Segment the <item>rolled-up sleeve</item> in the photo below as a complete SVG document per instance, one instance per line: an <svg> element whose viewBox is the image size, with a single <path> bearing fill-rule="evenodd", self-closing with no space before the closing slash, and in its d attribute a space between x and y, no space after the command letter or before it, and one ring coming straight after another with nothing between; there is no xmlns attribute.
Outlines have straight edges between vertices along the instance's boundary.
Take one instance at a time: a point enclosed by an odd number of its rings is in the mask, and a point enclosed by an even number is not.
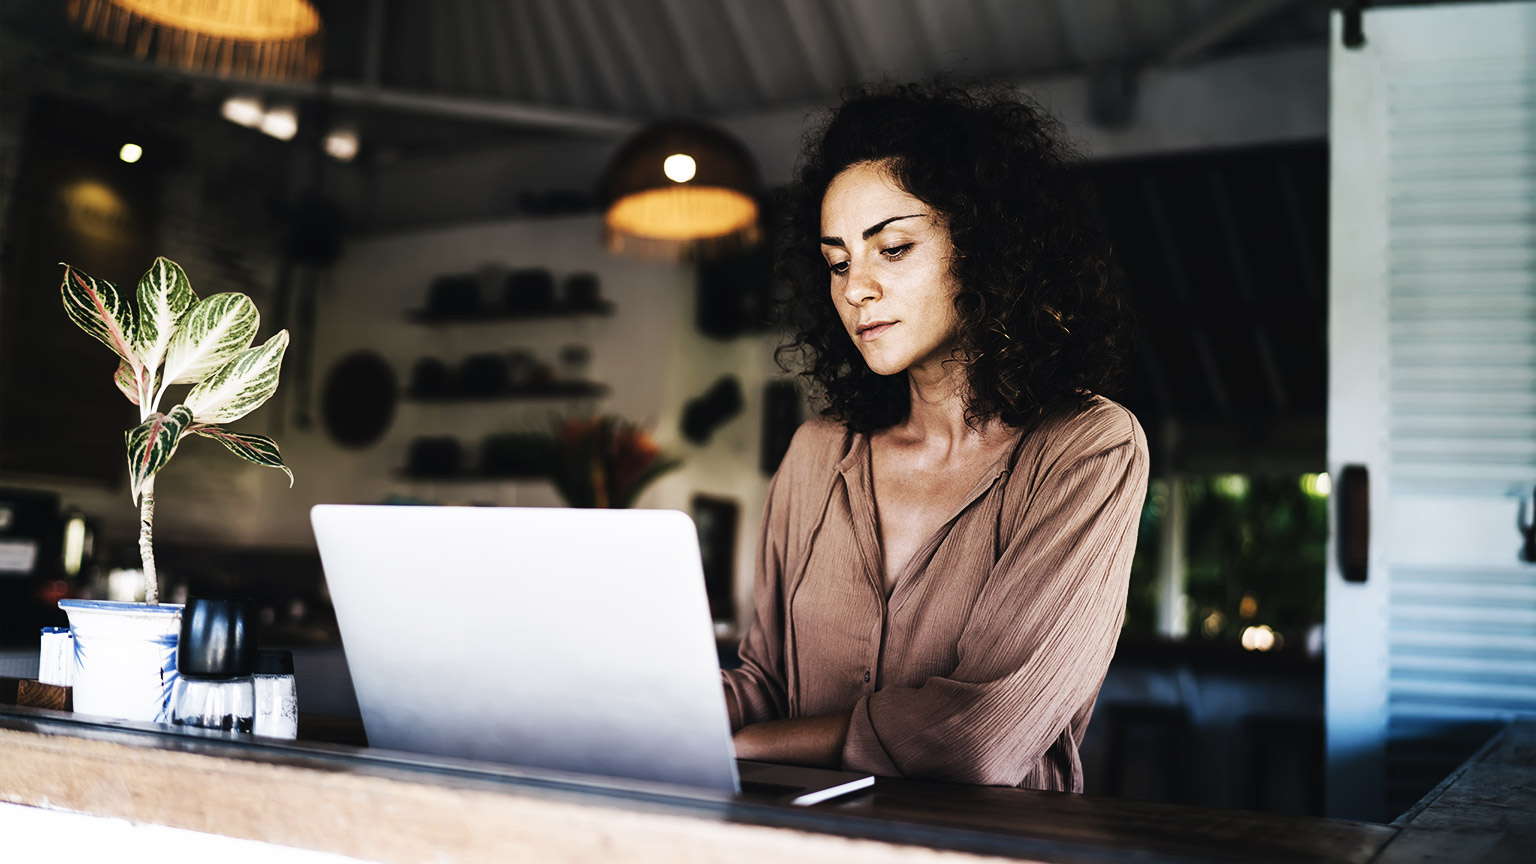
<svg viewBox="0 0 1536 864"><path fill-rule="evenodd" d="M854 708L843 756L846 768L880 774L998 785L1018 785L1097 693L1113 655L1124 612L1131 563L1148 470L1144 439L1135 434L1130 440L1079 458L1064 459L1044 472L994 565L962 631L954 672L913 687L885 687L861 698Z"/></svg>

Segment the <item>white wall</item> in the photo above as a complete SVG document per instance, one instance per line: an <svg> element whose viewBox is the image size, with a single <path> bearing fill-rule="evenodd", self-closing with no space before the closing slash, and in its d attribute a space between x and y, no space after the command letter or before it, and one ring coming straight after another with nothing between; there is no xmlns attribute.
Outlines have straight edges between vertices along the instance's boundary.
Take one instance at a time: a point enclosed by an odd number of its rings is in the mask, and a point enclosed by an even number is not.
<svg viewBox="0 0 1536 864"><path fill-rule="evenodd" d="M314 396L322 394L325 376L336 360L355 350L377 349L391 362L404 388L416 358L435 355L452 365L469 353L525 349L552 364L561 345L583 343L592 349L591 377L612 387L610 395L594 404L541 401L452 404L400 403L392 428L378 445L357 451L339 449L318 429L286 431L281 445L300 482L291 492L272 482L264 485L257 509L264 514L263 543L298 546L311 545L308 508L319 502L375 503L391 495L406 495L436 502L552 506L561 503L550 485L537 482L435 483L398 478L413 436L455 434L473 460L485 434L546 427L553 414L595 409L634 420L653 430L664 448L684 458L684 468L658 482L640 499L640 506L689 510L693 494L702 492L736 499L743 508L738 540L738 573L748 573L767 481L758 470L762 385L772 373L773 338L758 337L719 342L702 337L693 325L694 273L691 266L615 258L601 248L597 216L550 220L508 221L378 237L349 246L318 309ZM404 311L422 306L430 279L444 273L474 271L485 265L546 267L559 279L577 270L597 273L604 297L617 306L613 317L424 327L406 320ZM739 377L747 398L747 412L720 428L706 446L694 446L682 439L678 425L684 404L726 373ZM737 579L740 588L749 588L751 578Z"/></svg>

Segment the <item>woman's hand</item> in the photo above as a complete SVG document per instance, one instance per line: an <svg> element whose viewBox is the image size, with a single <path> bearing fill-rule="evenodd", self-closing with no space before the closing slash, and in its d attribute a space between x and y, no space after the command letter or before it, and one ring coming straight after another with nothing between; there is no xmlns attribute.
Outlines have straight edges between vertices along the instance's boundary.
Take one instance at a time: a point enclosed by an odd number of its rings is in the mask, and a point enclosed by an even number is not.
<svg viewBox="0 0 1536 864"><path fill-rule="evenodd" d="M737 758L835 768L839 767L852 713L851 710L813 717L768 721L742 727L733 736Z"/></svg>

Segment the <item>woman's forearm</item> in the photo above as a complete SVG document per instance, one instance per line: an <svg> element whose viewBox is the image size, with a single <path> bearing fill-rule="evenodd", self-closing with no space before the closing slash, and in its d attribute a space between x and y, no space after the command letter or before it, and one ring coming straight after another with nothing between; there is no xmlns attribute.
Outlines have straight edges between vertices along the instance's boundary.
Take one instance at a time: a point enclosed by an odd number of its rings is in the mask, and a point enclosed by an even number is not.
<svg viewBox="0 0 1536 864"><path fill-rule="evenodd" d="M744 726L733 735L737 758L835 768L840 766L852 712L848 711L811 717L769 721Z"/></svg>

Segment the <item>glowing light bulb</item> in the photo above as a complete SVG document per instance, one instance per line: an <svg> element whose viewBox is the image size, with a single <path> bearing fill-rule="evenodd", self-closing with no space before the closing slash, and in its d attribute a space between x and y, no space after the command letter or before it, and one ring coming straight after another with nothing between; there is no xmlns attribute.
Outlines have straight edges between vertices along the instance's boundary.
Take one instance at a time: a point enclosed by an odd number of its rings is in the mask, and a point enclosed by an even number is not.
<svg viewBox="0 0 1536 864"><path fill-rule="evenodd" d="M695 160L688 155L679 153L670 155L664 160L663 169L666 176L677 183L684 183L690 180L695 176L697 168Z"/></svg>
<svg viewBox="0 0 1536 864"><path fill-rule="evenodd" d="M266 134L285 141L293 138L297 131L298 121L296 110L292 107L284 106L271 109L265 115L260 124L260 130Z"/></svg>
<svg viewBox="0 0 1536 864"><path fill-rule="evenodd" d="M221 110L222 116L234 123L249 128L254 128L261 125L265 112L259 99L249 96L230 96L223 104Z"/></svg>
<svg viewBox="0 0 1536 864"><path fill-rule="evenodd" d="M359 149L359 139L356 130L349 127L341 127L331 131L324 140L324 149L327 154L341 162L350 162L356 155Z"/></svg>
<svg viewBox="0 0 1536 864"><path fill-rule="evenodd" d="M119 155L121 160L126 163L135 163L142 157L143 151L141 146L133 143L126 143L121 147Z"/></svg>

